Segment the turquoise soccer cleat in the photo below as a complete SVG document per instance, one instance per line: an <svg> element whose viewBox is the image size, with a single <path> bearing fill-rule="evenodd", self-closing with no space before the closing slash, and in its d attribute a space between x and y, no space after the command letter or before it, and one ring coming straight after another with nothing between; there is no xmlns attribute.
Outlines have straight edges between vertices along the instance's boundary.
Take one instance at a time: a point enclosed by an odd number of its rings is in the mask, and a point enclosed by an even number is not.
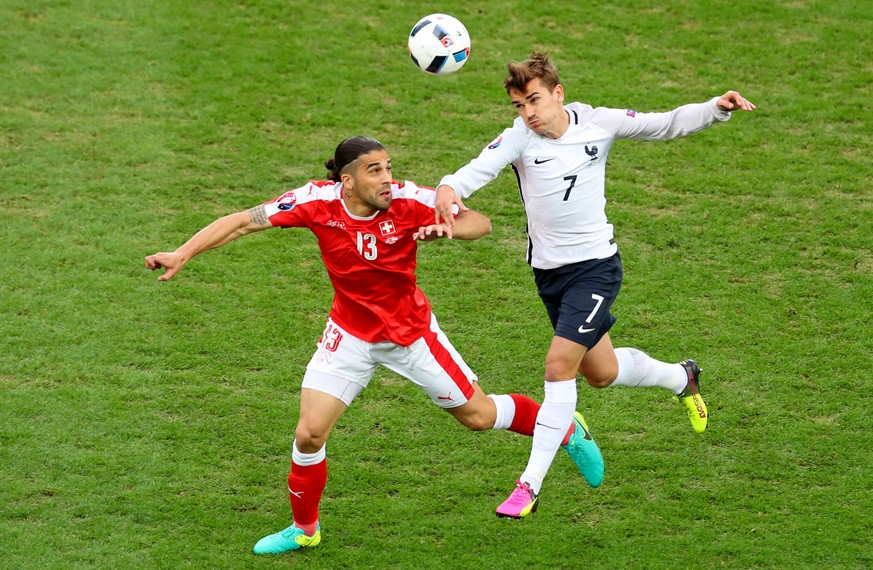
<svg viewBox="0 0 873 570"><path fill-rule="evenodd" d="M604 462L598 446L591 435L587 425L581 413L575 412L574 416L575 430L566 446L562 446L576 465L588 485L592 487L597 487L602 483L604 476Z"/></svg>
<svg viewBox="0 0 873 570"><path fill-rule="evenodd" d="M257 542L253 549L254 554L277 554L300 549L306 547L314 547L320 544L321 538L320 529L320 525L317 526L316 533L312 536L306 536L303 531L294 525L291 526L280 532L266 536Z"/></svg>

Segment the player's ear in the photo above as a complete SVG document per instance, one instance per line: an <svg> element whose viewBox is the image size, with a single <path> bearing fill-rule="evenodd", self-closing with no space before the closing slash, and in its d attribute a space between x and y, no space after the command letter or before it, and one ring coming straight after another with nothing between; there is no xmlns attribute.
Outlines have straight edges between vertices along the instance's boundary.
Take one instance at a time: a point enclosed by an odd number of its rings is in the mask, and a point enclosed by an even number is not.
<svg viewBox="0 0 873 570"><path fill-rule="evenodd" d="M343 188L353 190L354 186L354 177L347 173L341 173L341 180L343 184Z"/></svg>
<svg viewBox="0 0 873 570"><path fill-rule="evenodd" d="M564 92L563 88L561 84L558 84L555 88L553 92L556 98L559 102L563 103L565 95Z"/></svg>

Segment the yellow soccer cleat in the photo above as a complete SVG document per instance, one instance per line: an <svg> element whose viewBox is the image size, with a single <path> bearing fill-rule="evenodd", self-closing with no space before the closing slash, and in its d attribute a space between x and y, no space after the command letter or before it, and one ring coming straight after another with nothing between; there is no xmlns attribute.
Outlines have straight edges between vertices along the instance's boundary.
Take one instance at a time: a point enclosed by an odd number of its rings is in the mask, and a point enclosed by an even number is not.
<svg viewBox="0 0 873 570"><path fill-rule="evenodd" d="M679 363L686 371L688 379L686 386L681 393L676 396L679 401L683 403L688 413L689 419L695 432L699 433L703 433L707 427L708 415L707 408L699 389L699 377L702 371L698 366L694 360L688 359Z"/></svg>

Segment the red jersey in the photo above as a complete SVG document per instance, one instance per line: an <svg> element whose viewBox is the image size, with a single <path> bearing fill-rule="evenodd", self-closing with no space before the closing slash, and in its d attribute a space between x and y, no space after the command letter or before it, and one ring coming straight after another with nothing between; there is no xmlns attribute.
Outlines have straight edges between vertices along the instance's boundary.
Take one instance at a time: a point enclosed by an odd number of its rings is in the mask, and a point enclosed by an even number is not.
<svg viewBox="0 0 873 570"><path fill-rule="evenodd" d="M328 181L311 181L304 186L286 193L265 204L270 223L278 227L307 227L316 235L323 260L335 292L330 317L343 328L366 342L390 341L402 346L409 346L430 328L430 306L422 291L417 287L415 274L417 244L412 235L420 228L433 223L435 195L434 188L420 187L411 182L392 182L392 200L388 209L363 219L350 213L341 198L342 184Z"/></svg>

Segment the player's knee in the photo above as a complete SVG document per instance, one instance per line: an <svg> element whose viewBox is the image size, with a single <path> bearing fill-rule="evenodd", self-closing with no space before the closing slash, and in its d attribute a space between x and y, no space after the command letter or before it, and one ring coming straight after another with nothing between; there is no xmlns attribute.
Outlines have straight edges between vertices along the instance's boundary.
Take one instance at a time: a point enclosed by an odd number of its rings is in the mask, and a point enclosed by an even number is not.
<svg viewBox="0 0 873 570"><path fill-rule="evenodd" d="M578 363L562 358L547 358L545 365L545 379L548 381L565 380L575 378Z"/></svg>
<svg viewBox="0 0 873 570"><path fill-rule="evenodd" d="M604 388L610 386L614 380L615 377L611 378L602 375L598 376L594 375L592 376L585 376L586 380L591 387L598 388Z"/></svg>
<svg viewBox="0 0 873 570"><path fill-rule="evenodd" d="M305 424L299 424L295 430L296 446L301 453L314 453L320 450L325 444L327 437L327 431L318 429Z"/></svg>
<svg viewBox="0 0 873 570"><path fill-rule="evenodd" d="M598 388L604 388L609 386L614 382L618 375L618 362L614 355L614 350L604 351L589 352L579 365L578 371L585 379L591 387Z"/></svg>
<svg viewBox="0 0 873 570"><path fill-rule="evenodd" d="M586 369L583 365L579 371L583 375L590 386L596 388L604 388L610 386L614 381L617 376L617 367L612 367L592 369Z"/></svg>

